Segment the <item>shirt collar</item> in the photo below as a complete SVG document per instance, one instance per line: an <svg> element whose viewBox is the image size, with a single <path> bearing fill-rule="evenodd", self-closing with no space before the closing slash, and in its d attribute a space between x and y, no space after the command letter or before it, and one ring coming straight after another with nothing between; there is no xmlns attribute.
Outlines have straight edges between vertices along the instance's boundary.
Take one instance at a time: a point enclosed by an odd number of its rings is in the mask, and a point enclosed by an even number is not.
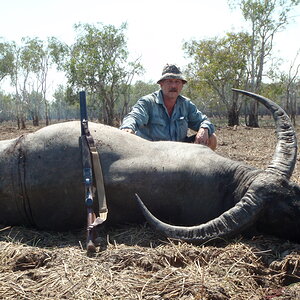
<svg viewBox="0 0 300 300"><path fill-rule="evenodd" d="M155 98L156 103L164 105L162 90L161 89L158 91L158 95L156 99ZM176 102L182 101L183 99L181 95L178 95Z"/></svg>
<svg viewBox="0 0 300 300"><path fill-rule="evenodd" d="M158 104L162 104L163 105L164 104L162 90L159 90L158 93L158 95L156 99L155 100Z"/></svg>

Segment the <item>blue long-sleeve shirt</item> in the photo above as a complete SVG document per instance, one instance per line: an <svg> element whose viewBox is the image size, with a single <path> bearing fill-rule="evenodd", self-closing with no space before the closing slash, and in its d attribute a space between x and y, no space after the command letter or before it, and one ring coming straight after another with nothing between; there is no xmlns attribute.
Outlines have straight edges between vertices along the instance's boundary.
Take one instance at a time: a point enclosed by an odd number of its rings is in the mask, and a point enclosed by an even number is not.
<svg viewBox="0 0 300 300"><path fill-rule="evenodd" d="M120 129L129 128L133 130L139 136L148 140L155 141L163 140L178 141L183 141L187 135L188 128L197 131L201 128L207 128L210 136L215 130L213 124L208 119L206 115L202 114L190 100L183 96L179 95L175 105L171 116L169 116L167 109L164 104L162 91L160 90L143 97L134 105L131 111L123 120Z"/></svg>

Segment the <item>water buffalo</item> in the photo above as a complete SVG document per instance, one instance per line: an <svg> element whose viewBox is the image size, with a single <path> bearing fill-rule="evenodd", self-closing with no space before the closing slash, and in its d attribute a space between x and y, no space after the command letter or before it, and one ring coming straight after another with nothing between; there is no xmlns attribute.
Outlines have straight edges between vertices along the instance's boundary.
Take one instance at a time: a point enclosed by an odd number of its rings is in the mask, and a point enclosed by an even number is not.
<svg viewBox="0 0 300 300"><path fill-rule="evenodd" d="M265 105L273 114L276 126L278 143L274 155L266 170L261 170L221 156L204 146L177 142L150 142L139 137L102 124L89 123L90 130L96 144L102 166L107 202L109 211L107 223L112 224L143 222L145 217L155 228L171 238L197 242L202 242L219 237L227 238L253 228L263 234L269 234L299 242L300 238L300 187L289 180L296 162L297 144L294 130L286 113L277 105L264 97L243 91L238 91L255 99ZM8 225L27 225L42 229L59 230L67 230L84 226L86 219L80 143L80 122L74 121L49 126L31 134L21 136L17 139L0 141L0 223Z"/></svg>

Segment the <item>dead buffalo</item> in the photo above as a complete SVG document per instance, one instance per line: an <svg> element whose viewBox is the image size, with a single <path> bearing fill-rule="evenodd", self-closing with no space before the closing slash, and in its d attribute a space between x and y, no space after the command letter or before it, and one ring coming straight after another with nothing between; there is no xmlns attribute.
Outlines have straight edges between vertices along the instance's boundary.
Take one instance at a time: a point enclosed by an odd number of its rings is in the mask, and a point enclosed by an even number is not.
<svg viewBox="0 0 300 300"><path fill-rule="evenodd" d="M240 91L265 105L272 113L275 121L278 141L273 158L265 170L260 170L236 161L220 156L205 146L175 142L150 142L112 127L89 122L90 131L96 144L102 166L108 209L108 224L115 224L143 222L145 216L149 223L168 237L190 241L201 242L220 237L225 238L254 229L263 234L269 234L299 242L300 238L300 187L289 180L296 162L297 146L295 132L287 115L278 105L263 97L248 92ZM0 223L8 225L27 225L42 229L59 230L67 230L85 226L86 216L80 144L80 122L75 121L48 126L34 133L22 136L16 139L0 142Z"/></svg>

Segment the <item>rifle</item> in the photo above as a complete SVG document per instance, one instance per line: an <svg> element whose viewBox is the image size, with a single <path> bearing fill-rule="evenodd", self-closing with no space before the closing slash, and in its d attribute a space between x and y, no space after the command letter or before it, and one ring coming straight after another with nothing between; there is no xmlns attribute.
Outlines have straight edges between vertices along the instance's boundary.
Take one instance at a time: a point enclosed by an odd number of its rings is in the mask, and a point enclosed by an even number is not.
<svg viewBox="0 0 300 300"><path fill-rule="evenodd" d="M87 210L87 252L92 253L96 251L94 239L95 239L95 227L103 223L107 217L107 210L102 171L98 153L88 127L88 122L86 104L86 96L84 91L79 92L80 100L80 107L81 129L81 147L83 171L83 176L85 188L85 203ZM94 190L97 190L97 194L99 205L99 217L96 217L93 208L94 200L93 202ZM95 176L96 185L96 189L93 182L93 175Z"/></svg>

